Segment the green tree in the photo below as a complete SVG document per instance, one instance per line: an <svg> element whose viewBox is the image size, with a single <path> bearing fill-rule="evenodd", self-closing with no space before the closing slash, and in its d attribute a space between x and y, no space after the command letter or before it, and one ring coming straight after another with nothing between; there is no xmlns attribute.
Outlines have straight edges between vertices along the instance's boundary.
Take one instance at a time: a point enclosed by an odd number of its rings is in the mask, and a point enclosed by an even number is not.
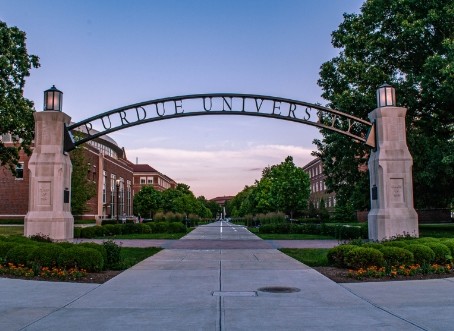
<svg viewBox="0 0 454 331"><path fill-rule="evenodd" d="M141 215L142 217L146 217L153 218L155 213L162 208L162 193L153 188L154 187L150 185L146 185L136 194L134 196L133 204L134 212Z"/></svg>
<svg viewBox="0 0 454 331"><path fill-rule="evenodd" d="M96 184L87 177L87 174L89 170L89 165L83 146L79 146L70 153L71 162L72 164L71 189L71 210L74 215L83 215L88 209L87 202L96 195Z"/></svg>
<svg viewBox="0 0 454 331"><path fill-rule="evenodd" d="M322 65L318 83L323 89L323 97L330 102L329 106L362 118L367 118L368 113L376 107L375 94L377 88L386 81L396 88L398 105L408 108L406 120L408 144L414 160L414 194L416 207L446 207L453 199L452 183L454 178L451 159L453 155L454 107L454 2L450 0L428 1L398 0L367 0L362 6L360 14L344 14L344 21L332 35L332 45L340 50L340 54ZM323 159L327 187L336 192L339 205L352 206L362 210L369 199L369 184L364 169L369 151L363 146L331 132L322 131L323 139L314 141L318 148L317 155Z"/></svg>
<svg viewBox="0 0 454 331"><path fill-rule="evenodd" d="M309 186L309 177L301 168L296 167L291 156L288 156L285 161L279 164L264 168L262 172L262 178L252 186L247 186L231 200L229 205L232 210L232 216L244 216L249 214L253 214L275 212L283 212L289 215L292 219L295 214L305 210L310 193Z"/></svg>
<svg viewBox="0 0 454 331"><path fill-rule="evenodd" d="M34 55L28 55L26 45L26 33L15 27L8 27L5 22L0 21L0 135L7 134L11 134L12 138L14 142L14 146L6 146L0 140L0 165L8 167L14 173L19 160L19 152L22 148L29 156L31 153L30 146L34 137L34 133L33 102L23 97L25 78L30 75L30 68L39 68L39 58Z"/></svg>
<svg viewBox="0 0 454 331"><path fill-rule="evenodd" d="M264 179L269 179L271 183L270 190L270 195L269 199L273 202L270 204L274 207L275 211L281 211L289 215L292 219L295 214L307 208L307 202L310 195L310 182L308 174L303 169L296 166L295 165L291 156L287 156L286 160L278 165L273 165L269 170L264 172Z"/></svg>

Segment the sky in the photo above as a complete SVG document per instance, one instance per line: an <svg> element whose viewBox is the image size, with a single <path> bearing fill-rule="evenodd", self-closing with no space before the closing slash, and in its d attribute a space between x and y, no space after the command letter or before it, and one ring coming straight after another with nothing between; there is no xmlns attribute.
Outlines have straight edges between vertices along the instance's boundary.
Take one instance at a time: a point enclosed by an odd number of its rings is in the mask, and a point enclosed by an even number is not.
<svg viewBox="0 0 454 331"><path fill-rule="evenodd" d="M317 84L320 66L340 52L331 45L331 34L343 20L343 13L359 13L363 0L159 0L96 1L0 0L0 20L27 33L27 53L39 56L41 67L32 70L25 86L24 96L35 103L35 110L43 110L43 91L54 85L63 92L63 110L76 122L103 112L143 101L181 95L208 93L238 93L268 95L327 105L321 96L322 90ZM117 144L125 148L128 159L135 163L146 163L178 182L188 184L196 196L202 195L209 199L219 196L234 195L260 178L262 169L267 166L280 163L289 155L293 156L296 166L303 166L312 160L311 152L317 148L311 141L322 138L317 128L287 121L246 116L213 116L174 119L145 124L110 134Z"/></svg>

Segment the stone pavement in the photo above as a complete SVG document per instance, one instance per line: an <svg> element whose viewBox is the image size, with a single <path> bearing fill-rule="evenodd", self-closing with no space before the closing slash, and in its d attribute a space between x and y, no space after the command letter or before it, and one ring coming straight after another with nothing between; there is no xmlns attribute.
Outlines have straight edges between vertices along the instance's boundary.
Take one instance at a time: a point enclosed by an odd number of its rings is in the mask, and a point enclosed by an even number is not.
<svg viewBox="0 0 454 331"><path fill-rule="evenodd" d="M242 227L224 223L215 223L198 228L184 238L185 248L167 248L103 284L59 283L0 279L0 330L212 330L441 330L452 330L454 323L454 279L420 281L337 284L313 270L272 248L264 247L263 242ZM227 243L217 248L213 248L215 241ZM233 241L238 245L232 250ZM252 247L253 241L260 248ZM194 247L188 247L192 239Z"/></svg>

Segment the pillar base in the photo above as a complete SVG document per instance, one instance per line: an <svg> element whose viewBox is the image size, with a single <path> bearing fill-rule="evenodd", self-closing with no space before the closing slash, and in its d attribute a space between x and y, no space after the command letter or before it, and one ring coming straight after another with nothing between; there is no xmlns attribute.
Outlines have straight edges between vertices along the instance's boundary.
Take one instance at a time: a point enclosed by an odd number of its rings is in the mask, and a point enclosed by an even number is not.
<svg viewBox="0 0 454 331"><path fill-rule="evenodd" d="M36 211L27 213L27 214L24 220L24 235L28 237L34 235L43 235L48 237L53 240L68 240L73 238L74 234L74 218L70 212L63 212L59 213L51 212L42 212Z"/></svg>
<svg viewBox="0 0 454 331"><path fill-rule="evenodd" d="M369 239L375 241L381 241L386 239L390 239L401 236L419 237L418 220L417 212L413 209L405 208L389 208L387 209L379 209L371 210L368 215L368 225Z"/></svg>

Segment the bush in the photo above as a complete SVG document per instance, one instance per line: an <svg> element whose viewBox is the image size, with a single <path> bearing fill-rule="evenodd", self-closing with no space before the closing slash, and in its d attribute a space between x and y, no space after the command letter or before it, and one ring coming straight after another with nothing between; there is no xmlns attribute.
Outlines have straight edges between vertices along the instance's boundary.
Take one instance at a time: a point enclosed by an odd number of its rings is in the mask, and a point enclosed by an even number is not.
<svg viewBox="0 0 454 331"><path fill-rule="evenodd" d="M59 256L65 249L61 246L53 244L49 244L51 245L46 245L39 248L31 252L28 257L28 265L33 266L44 267L48 267L50 268L58 265Z"/></svg>
<svg viewBox="0 0 454 331"><path fill-rule="evenodd" d="M6 255L6 259L5 257L6 262L14 263L16 265L22 264L25 265L27 264L29 254L33 253L33 251L39 248L35 245L36 246L30 245L22 245L18 244L20 245L16 245L10 249Z"/></svg>
<svg viewBox="0 0 454 331"><path fill-rule="evenodd" d="M383 245L379 243L375 242L368 242L370 243L366 243L362 245L362 247L378 249L378 250L382 250L380 249L383 248Z"/></svg>
<svg viewBox="0 0 454 331"><path fill-rule="evenodd" d="M82 243L77 245L80 247L85 247L94 249L100 252L102 257L103 257L104 264L106 263L107 259L107 253L106 248L102 245L94 243Z"/></svg>
<svg viewBox="0 0 454 331"><path fill-rule="evenodd" d="M142 233L144 234L151 233L151 228L147 224L137 223L139 224L135 224L135 226L137 229L137 233L142 234Z"/></svg>
<svg viewBox="0 0 454 331"><path fill-rule="evenodd" d="M431 242L426 242L424 245L432 249L435 254L435 257L434 262L437 263L442 264L450 262L452 259L452 257L450 249L445 245L441 243Z"/></svg>
<svg viewBox="0 0 454 331"><path fill-rule="evenodd" d="M121 246L117 245L113 240L110 240L103 242L103 246L107 253L106 266L107 269L111 268L120 263L121 259Z"/></svg>
<svg viewBox="0 0 454 331"><path fill-rule="evenodd" d="M57 245L65 249L67 249L73 247L75 244L67 242L58 242L60 243L56 243L53 245Z"/></svg>
<svg viewBox="0 0 454 331"><path fill-rule="evenodd" d="M373 248L361 247L355 247L354 249L350 250L345 254L344 261L347 266L355 269L366 268L373 266L381 267L385 265L384 257L382 252L378 250Z"/></svg>
<svg viewBox="0 0 454 331"><path fill-rule="evenodd" d="M168 224L167 231L169 233L186 233L186 230L187 232L185 225L182 223L176 222L172 222Z"/></svg>
<svg viewBox="0 0 454 331"><path fill-rule="evenodd" d="M28 237L32 240L38 242L44 242L51 243L52 241L49 236L41 233L36 234Z"/></svg>
<svg viewBox="0 0 454 331"><path fill-rule="evenodd" d="M405 249L399 247L387 246L383 246L380 250L385 260L386 264L388 267L405 265L409 265L413 262L414 258L413 253Z"/></svg>
<svg viewBox="0 0 454 331"><path fill-rule="evenodd" d="M96 237L97 235L97 227L100 227L98 226L92 226L90 227L86 227L81 229L81 233L80 234L81 238L86 238L91 239Z"/></svg>
<svg viewBox="0 0 454 331"><path fill-rule="evenodd" d="M401 248L405 248L408 244L407 242L403 241L386 241L382 243L385 246L397 247Z"/></svg>
<svg viewBox="0 0 454 331"><path fill-rule="evenodd" d="M89 272L98 272L103 270L103 258L100 252L93 248L81 247L78 245L71 248L66 249L60 254L59 259L59 266L69 269L70 268L77 268L84 269Z"/></svg>
<svg viewBox="0 0 454 331"><path fill-rule="evenodd" d="M346 254L353 249L357 248L357 246L353 245L340 245L333 248L329 249L327 256L329 264L335 266L342 268L345 268L346 266L344 259Z"/></svg>
<svg viewBox="0 0 454 331"><path fill-rule="evenodd" d="M446 245L450 250L451 252L451 256L453 256L454 258L454 239L444 239L443 241L442 239L442 244Z"/></svg>
<svg viewBox="0 0 454 331"><path fill-rule="evenodd" d="M14 243L10 242L1 242L0 240L0 263L5 260L6 257L9 250L16 246Z"/></svg>
<svg viewBox="0 0 454 331"><path fill-rule="evenodd" d="M421 265L421 266L429 264L433 262L435 258L435 254L432 249L424 245L420 244L411 244L404 248L412 253L413 253L414 259L414 263Z"/></svg>
<svg viewBox="0 0 454 331"><path fill-rule="evenodd" d="M154 222L146 224L151 228L151 232L154 233L163 233L167 232L167 222Z"/></svg>
<svg viewBox="0 0 454 331"><path fill-rule="evenodd" d="M101 224L102 226L107 225L112 225L117 224L117 221L115 220L102 220Z"/></svg>

